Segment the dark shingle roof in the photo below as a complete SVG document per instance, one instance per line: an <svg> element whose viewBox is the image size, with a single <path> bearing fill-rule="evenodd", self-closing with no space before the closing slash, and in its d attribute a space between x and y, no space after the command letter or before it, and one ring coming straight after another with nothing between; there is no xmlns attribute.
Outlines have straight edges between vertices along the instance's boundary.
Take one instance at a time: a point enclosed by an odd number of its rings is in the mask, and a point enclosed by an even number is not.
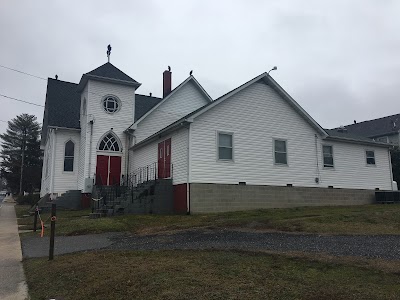
<svg viewBox="0 0 400 300"><path fill-rule="evenodd" d="M400 129L400 114L393 115L371 120L345 126L348 132L354 134L367 137L376 137L398 132Z"/></svg>
<svg viewBox="0 0 400 300"><path fill-rule="evenodd" d="M45 144L47 130L48 126L53 126L80 129L80 95L77 84L53 79L49 78L47 88L45 109L43 118L42 137L42 143ZM137 94L135 96L135 121L141 117L163 99L154 97Z"/></svg>
<svg viewBox="0 0 400 300"><path fill-rule="evenodd" d="M111 63L107 62L101 66L85 74L106 78L120 80L134 83L138 83L138 82L117 68L113 65Z"/></svg>
<svg viewBox="0 0 400 300"><path fill-rule="evenodd" d="M77 91L77 84L49 78L48 79L45 108L43 120L42 135L42 141L44 142L46 138L45 134L47 131L48 126L53 126L80 129L79 119L80 109L80 95Z"/></svg>
<svg viewBox="0 0 400 300"><path fill-rule="evenodd" d="M159 98L137 94L135 96L135 116L134 120L135 122L139 119L157 104L161 101L162 101L162 98Z"/></svg>
<svg viewBox="0 0 400 300"><path fill-rule="evenodd" d="M347 131L338 131L338 129L323 129L328 133L329 137L344 139L345 140L349 140L362 142L375 143L372 139L358 135L352 133Z"/></svg>

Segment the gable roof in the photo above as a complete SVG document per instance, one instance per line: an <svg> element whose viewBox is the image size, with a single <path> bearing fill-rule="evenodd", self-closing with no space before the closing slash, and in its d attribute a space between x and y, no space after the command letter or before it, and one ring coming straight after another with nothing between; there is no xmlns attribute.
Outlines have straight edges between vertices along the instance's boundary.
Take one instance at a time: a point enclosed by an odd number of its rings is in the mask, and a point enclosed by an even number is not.
<svg viewBox="0 0 400 300"><path fill-rule="evenodd" d="M139 119L156 105L163 100L160 98L149 96L137 94L135 94L135 119L134 117L135 122Z"/></svg>
<svg viewBox="0 0 400 300"><path fill-rule="evenodd" d="M78 86L78 90L82 90L85 86L88 80L90 79L103 81L116 83L128 85L138 88L141 84L129 76L113 65L108 62L101 66L87 73L83 74L83 75Z"/></svg>
<svg viewBox="0 0 400 300"><path fill-rule="evenodd" d="M79 121L80 117L80 95L77 91L77 84L49 78L48 79L45 108L44 112L42 132L41 135L43 144L45 143L47 136L46 136L48 127L51 126L71 128L79 129L80 125Z"/></svg>
<svg viewBox="0 0 400 300"><path fill-rule="evenodd" d="M215 106L251 85L262 80L271 87L313 127L319 132L324 139L337 140L341 141L367 144L371 144L378 146L388 147L388 144L384 143L376 142L371 139L365 137L361 137L353 134L342 133L335 130L331 130L323 129L299 104L267 73L263 73L222 96L215 100L192 112L155 133L147 138L132 146L131 149L135 149L147 144L157 137L167 134L189 123L192 123L196 117L204 113Z"/></svg>
<svg viewBox="0 0 400 300"><path fill-rule="evenodd" d="M394 115L388 116L376 119L365 121L359 123L347 125L344 127L347 129L348 133L355 134L366 137L370 137L370 138L398 133L400 129L400 114L396 114Z"/></svg>
<svg viewBox="0 0 400 300"><path fill-rule="evenodd" d="M325 130L304 110L285 90L266 72L252 79L217 99L208 105L199 110L191 116L190 115L190 120L192 120L210 109L215 106L229 98L238 93L249 86L257 82L262 81L275 90L290 106L294 109L314 128L324 137L328 136Z"/></svg>
<svg viewBox="0 0 400 300"><path fill-rule="evenodd" d="M347 131L342 131L339 129L325 129L329 136L325 139L330 140L337 140L341 141L354 142L358 143L363 144L378 146L390 147L391 145L387 143L378 142L374 140L364 136L357 135Z"/></svg>
<svg viewBox="0 0 400 300"><path fill-rule="evenodd" d="M175 94L184 86L189 82L193 82L195 86L200 92L209 102L210 103L212 103L212 99L209 95L195 78L195 77L191 75L184 81L171 91L169 94L153 107L139 118L137 120L135 117L135 123L130 126L138 124L150 114L158 107L169 99Z"/></svg>

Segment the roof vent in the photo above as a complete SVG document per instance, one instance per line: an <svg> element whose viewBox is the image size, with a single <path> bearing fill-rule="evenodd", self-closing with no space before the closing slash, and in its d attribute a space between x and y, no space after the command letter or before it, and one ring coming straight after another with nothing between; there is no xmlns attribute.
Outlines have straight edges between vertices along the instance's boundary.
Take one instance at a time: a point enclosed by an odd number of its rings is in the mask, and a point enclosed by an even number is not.
<svg viewBox="0 0 400 300"><path fill-rule="evenodd" d="M347 128L345 128L342 124L337 130L338 132L347 133Z"/></svg>

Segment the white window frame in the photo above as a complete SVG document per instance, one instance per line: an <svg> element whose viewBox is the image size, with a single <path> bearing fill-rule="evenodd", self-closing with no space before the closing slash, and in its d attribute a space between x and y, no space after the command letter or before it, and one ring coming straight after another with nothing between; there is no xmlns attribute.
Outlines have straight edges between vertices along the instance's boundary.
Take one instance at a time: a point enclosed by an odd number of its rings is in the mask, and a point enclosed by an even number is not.
<svg viewBox="0 0 400 300"><path fill-rule="evenodd" d="M366 166L371 167L376 167L376 159L375 150L369 149L365 149L364 154L365 152L365 160ZM368 158L372 158L367 156L367 152L373 152L374 156L373 159L374 157L374 164L368 164Z"/></svg>
<svg viewBox="0 0 400 300"><path fill-rule="evenodd" d="M322 144L322 164L324 169L333 169L331 170L335 169L335 164L334 153L334 149L333 145L329 144ZM325 147L331 147L332 151L332 166L326 166L325 163L324 157L325 159L324 150L323 152L324 148Z"/></svg>
<svg viewBox="0 0 400 300"><path fill-rule="evenodd" d="M273 143L272 147L273 151L273 159L274 165L279 166L289 166L288 151L288 141L287 139L277 138L273 138ZM286 155L286 163L282 163L276 162L276 156L275 143L277 141L285 142L285 144L286 152L277 152L280 153L285 153Z"/></svg>
<svg viewBox="0 0 400 300"><path fill-rule="evenodd" d="M234 136L233 132L219 131L217 131L216 134L216 151L217 161L224 162L234 162ZM220 149L219 142L219 134L230 135L232 139L232 148L231 146L232 152L232 158L230 159L220 159L219 150ZM221 147L224 148L229 148L227 147Z"/></svg>

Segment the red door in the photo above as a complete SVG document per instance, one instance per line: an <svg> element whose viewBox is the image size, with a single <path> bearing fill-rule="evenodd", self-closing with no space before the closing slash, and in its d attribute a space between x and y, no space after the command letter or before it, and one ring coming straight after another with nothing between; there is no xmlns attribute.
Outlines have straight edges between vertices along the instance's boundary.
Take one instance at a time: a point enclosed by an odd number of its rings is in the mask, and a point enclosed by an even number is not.
<svg viewBox="0 0 400 300"><path fill-rule="evenodd" d="M165 178L170 178L171 176L171 139L167 139L166 141L165 139L165 155L164 168Z"/></svg>
<svg viewBox="0 0 400 300"><path fill-rule="evenodd" d="M99 155L97 156L96 173L96 184L99 185L108 185L108 170L109 156Z"/></svg>
<svg viewBox="0 0 400 300"><path fill-rule="evenodd" d="M120 185L121 169L121 157L117 156L113 156L97 155L96 176L96 185Z"/></svg>
<svg viewBox="0 0 400 300"><path fill-rule="evenodd" d="M167 178L171 177L171 139L168 139L158 144L158 178Z"/></svg>
<svg viewBox="0 0 400 300"><path fill-rule="evenodd" d="M120 185L121 169L121 157L119 156L110 156L109 178L109 184L107 185Z"/></svg>
<svg viewBox="0 0 400 300"><path fill-rule="evenodd" d="M158 144L158 178L165 178L164 175L165 170L164 167L164 154L165 142L163 141Z"/></svg>

